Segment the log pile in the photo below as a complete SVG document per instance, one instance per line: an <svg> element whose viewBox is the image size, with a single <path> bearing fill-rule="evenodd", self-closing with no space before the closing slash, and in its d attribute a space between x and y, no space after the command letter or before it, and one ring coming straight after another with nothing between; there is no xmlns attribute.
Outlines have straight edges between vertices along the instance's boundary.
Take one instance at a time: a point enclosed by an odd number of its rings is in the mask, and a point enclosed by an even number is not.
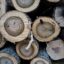
<svg viewBox="0 0 64 64"><path fill-rule="evenodd" d="M64 1L62 0L0 0L0 64L56 64L52 62L54 62L62 60L64 61L64 33L63 34L64 30ZM60 64L63 64L64 64L64 62L62 63L60 61ZM59 64L59 61L58 63Z"/></svg>

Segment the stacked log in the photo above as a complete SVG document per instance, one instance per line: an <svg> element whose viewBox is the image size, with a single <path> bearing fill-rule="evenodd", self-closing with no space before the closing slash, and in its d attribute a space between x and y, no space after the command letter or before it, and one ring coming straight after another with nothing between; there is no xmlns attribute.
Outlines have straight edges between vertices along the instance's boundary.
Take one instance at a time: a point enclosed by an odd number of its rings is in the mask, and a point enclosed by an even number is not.
<svg viewBox="0 0 64 64"><path fill-rule="evenodd" d="M1 33L0 35L0 48L4 47L4 46L6 42L6 41L2 35Z"/></svg>
<svg viewBox="0 0 64 64"><path fill-rule="evenodd" d="M49 2L55 3L60 2L60 0L46 0Z"/></svg>
<svg viewBox="0 0 64 64"><path fill-rule="evenodd" d="M18 11L25 12L30 12L36 9L38 6L40 2L40 0L12 0L12 2L14 6Z"/></svg>
<svg viewBox="0 0 64 64"><path fill-rule="evenodd" d="M11 46L6 48L5 48L1 50L0 49L0 53L1 53L3 58L5 62L6 60L5 61L5 56L7 56L7 58L9 58L9 55L11 60L12 60L11 63L16 64L14 63L19 64L21 62L19 57L16 52L15 49L14 50ZM6 54L7 54L8 55L6 55ZM4 56L4 57L3 57L3 56ZM8 60L7 61L8 62Z"/></svg>
<svg viewBox="0 0 64 64"><path fill-rule="evenodd" d="M0 17L4 14L6 13L6 1L4 0L0 0Z"/></svg>
<svg viewBox="0 0 64 64"><path fill-rule="evenodd" d="M64 41L60 39L59 39L52 41L47 44L47 48L46 48L48 53L51 58L51 59L55 60L59 60L64 58L64 50L63 52L64 48Z"/></svg>
<svg viewBox="0 0 64 64"><path fill-rule="evenodd" d="M33 34L36 39L42 42L47 42L52 40L58 36L60 32L60 28L58 24L59 23L55 23L57 22L52 19L48 17L39 17L39 18L35 20L33 24L32 29Z"/></svg>
<svg viewBox="0 0 64 64"><path fill-rule="evenodd" d="M17 64L17 63L16 59L12 56L10 56L10 55L6 53L0 52L0 64Z"/></svg>
<svg viewBox="0 0 64 64"><path fill-rule="evenodd" d="M40 49L38 54L36 58L35 58L29 63L32 64L51 64L51 61L45 49Z"/></svg>
<svg viewBox="0 0 64 64"><path fill-rule="evenodd" d="M25 60L30 60L37 56L39 49L39 44L35 41L33 41L30 48L28 49L25 48L28 46L29 40L27 40L29 39L25 40L21 42L18 43L16 47L17 54L22 58Z"/></svg>
<svg viewBox="0 0 64 64"><path fill-rule="evenodd" d="M26 14L16 11L9 11L11 12L7 12L1 19L1 23L0 24L1 28L1 32L3 36L4 37L9 41L13 43L20 41L21 41L27 38L30 32L30 24L31 26L30 22L31 22L27 16Z"/></svg>
<svg viewBox="0 0 64 64"><path fill-rule="evenodd" d="M64 15L63 10L64 12L64 4L63 0L0 0L0 64L56 64L51 61L61 60L64 59L64 40L63 42L64 38L63 36L64 32L63 34L64 28L64 18L63 20ZM61 62L60 64L62 64ZM47 45L44 45L45 44Z"/></svg>

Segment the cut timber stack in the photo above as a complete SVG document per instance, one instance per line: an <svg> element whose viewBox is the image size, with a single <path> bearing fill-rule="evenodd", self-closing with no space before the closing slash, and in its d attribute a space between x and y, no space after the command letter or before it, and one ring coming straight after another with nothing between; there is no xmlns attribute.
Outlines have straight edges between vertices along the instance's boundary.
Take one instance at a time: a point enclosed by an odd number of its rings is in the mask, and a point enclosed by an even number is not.
<svg viewBox="0 0 64 64"><path fill-rule="evenodd" d="M60 64L64 64L64 0L0 0L0 64ZM57 63L52 63L54 62L59 62ZM63 63L62 62L63 59Z"/></svg>

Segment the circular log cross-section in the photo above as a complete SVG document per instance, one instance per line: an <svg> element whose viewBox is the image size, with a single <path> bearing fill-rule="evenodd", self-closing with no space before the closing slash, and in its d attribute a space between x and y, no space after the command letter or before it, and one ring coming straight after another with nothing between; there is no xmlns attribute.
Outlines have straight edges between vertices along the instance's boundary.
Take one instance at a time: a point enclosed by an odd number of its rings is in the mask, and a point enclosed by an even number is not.
<svg viewBox="0 0 64 64"><path fill-rule="evenodd" d="M42 42L45 42L53 40L54 38L58 36L60 32L60 28L58 24L52 19L47 17L38 17L40 18L36 19L34 23L33 22L32 30L34 37L38 40Z"/></svg>
<svg viewBox="0 0 64 64"><path fill-rule="evenodd" d="M0 48L2 48L5 44L6 42L2 35L0 33Z"/></svg>
<svg viewBox="0 0 64 64"><path fill-rule="evenodd" d="M55 8L54 15L53 13L54 18L60 26L60 27L64 27L64 6L59 6Z"/></svg>
<svg viewBox="0 0 64 64"><path fill-rule="evenodd" d="M0 0L0 17L2 17L2 15L6 13L6 0Z"/></svg>
<svg viewBox="0 0 64 64"><path fill-rule="evenodd" d="M38 6L40 2L40 0L12 0L12 2L15 8L20 11L23 12L30 12L36 9Z"/></svg>
<svg viewBox="0 0 64 64"><path fill-rule="evenodd" d="M17 44L16 49L16 50L18 54L21 58L26 60L30 60L35 57L38 53L39 49L39 47L38 43L34 41L29 49L26 49L26 48L28 44L29 43L26 43L30 41L27 40L23 41Z"/></svg>
<svg viewBox="0 0 64 64"><path fill-rule="evenodd" d="M20 19L22 18L16 17L12 17L8 18L4 24L5 29L7 32L9 34L13 36L17 36L21 34L22 33L24 29L24 25L22 20Z"/></svg>
<svg viewBox="0 0 64 64"><path fill-rule="evenodd" d="M30 64L52 64L50 62L43 58L37 57L33 59Z"/></svg>
<svg viewBox="0 0 64 64"><path fill-rule="evenodd" d="M16 11L12 11L7 13L1 18L1 24L0 22L1 26L1 32L4 37L9 41L14 43L20 41L25 40L23 39L27 38L27 36L28 36L30 31L30 27L28 26L31 26L30 21L26 14L25 14L21 12Z"/></svg>
<svg viewBox="0 0 64 64"><path fill-rule="evenodd" d="M21 62L21 61L18 55L17 54L15 48L14 50L12 46L8 46L10 47L7 47L1 50L0 52L2 52L6 53L15 58L18 64Z"/></svg>
<svg viewBox="0 0 64 64"><path fill-rule="evenodd" d="M18 64L15 58L6 53L1 53L0 51L0 64Z"/></svg>
<svg viewBox="0 0 64 64"><path fill-rule="evenodd" d="M51 58L51 59L55 60L59 60L64 58L64 41L60 39L52 41L47 44L47 48L46 49L48 54Z"/></svg>
<svg viewBox="0 0 64 64"><path fill-rule="evenodd" d="M60 2L60 0L46 0L49 2L55 3Z"/></svg>

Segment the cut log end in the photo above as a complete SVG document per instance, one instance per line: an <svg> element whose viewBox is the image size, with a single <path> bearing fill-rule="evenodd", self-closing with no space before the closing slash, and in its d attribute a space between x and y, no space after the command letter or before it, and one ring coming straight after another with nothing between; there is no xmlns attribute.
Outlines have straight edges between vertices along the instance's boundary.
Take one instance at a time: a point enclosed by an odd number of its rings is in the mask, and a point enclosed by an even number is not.
<svg viewBox="0 0 64 64"><path fill-rule="evenodd" d="M17 64L17 62L15 58L10 55L6 53L1 53L0 51L0 64Z"/></svg>
<svg viewBox="0 0 64 64"><path fill-rule="evenodd" d="M47 51L47 52L52 59L55 60L63 59L64 57L64 50L63 52L64 48L64 41L60 39L52 41L47 44L47 49L46 47Z"/></svg>
<svg viewBox="0 0 64 64"><path fill-rule="evenodd" d="M30 64L52 64L50 62L43 58L37 57L33 59Z"/></svg>
<svg viewBox="0 0 64 64"><path fill-rule="evenodd" d="M27 13L32 11L36 9L38 6L40 2L40 0L12 0L12 2L15 8L20 11L23 12Z"/></svg>
<svg viewBox="0 0 64 64"><path fill-rule="evenodd" d="M33 33L35 38L40 41L43 42L51 41L52 40L59 35L60 31L60 27L59 26L56 22L56 21L51 18L45 17L38 17L40 18L36 19L34 23L33 22L32 31Z"/></svg>
<svg viewBox="0 0 64 64"><path fill-rule="evenodd" d="M60 0L46 0L49 2L55 3L60 2Z"/></svg>
<svg viewBox="0 0 64 64"><path fill-rule="evenodd" d="M26 60L29 60L33 58L37 55L39 48L37 44L36 45L34 41L31 46L27 51L26 48L28 44L30 42L26 40L26 41L21 42L17 44L16 49L17 52L20 57Z"/></svg>
<svg viewBox="0 0 64 64"><path fill-rule="evenodd" d="M4 24L5 30L6 28L7 33L13 36L17 36L21 34L24 30L24 24L22 20L20 19L22 18L16 17L11 17L9 18L8 18Z"/></svg>

